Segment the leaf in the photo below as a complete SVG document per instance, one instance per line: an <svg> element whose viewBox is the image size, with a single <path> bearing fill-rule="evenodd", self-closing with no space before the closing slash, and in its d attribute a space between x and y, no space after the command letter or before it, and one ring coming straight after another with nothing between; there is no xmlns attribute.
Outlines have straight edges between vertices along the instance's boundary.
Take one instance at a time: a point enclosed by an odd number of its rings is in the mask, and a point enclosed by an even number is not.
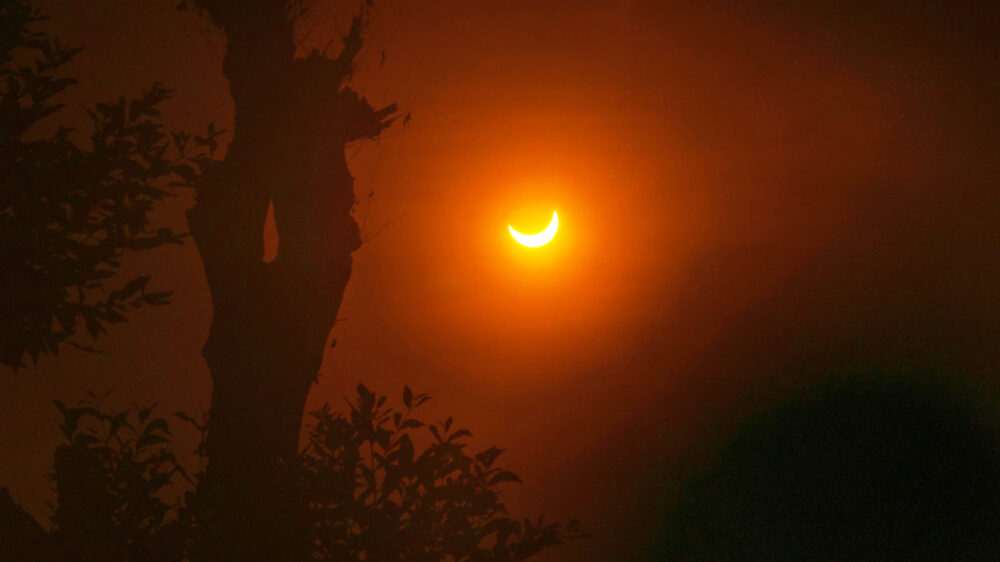
<svg viewBox="0 0 1000 562"><path fill-rule="evenodd" d="M359 383L356 388L360 398L360 402L361 410L368 413L375 404L375 398L373 393L363 384Z"/></svg>
<svg viewBox="0 0 1000 562"><path fill-rule="evenodd" d="M140 275L130 281L120 289L111 293L108 298L108 301L117 300L124 300L140 292L152 277Z"/></svg>
<svg viewBox="0 0 1000 562"><path fill-rule="evenodd" d="M165 419L161 418L154 418L145 428L143 433L153 433L158 431L168 435L170 434L169 427Z"/></svg>
<svg viewBox="0 0 1000 562"><path fill-rule="evenodd" d="M126 318L122 314L117 311L113 309L109 308L102 315L104 320L109 324L125 322Z"/></svg>
<svg viewBox="0 0 1000 562"><path fill-rule="evenodd" d="M400 448L399 451L400 465L405 468L408 467L412 464L414 456L414 447L412 441L408 435L404 435L399 441Z"/></svg>
<svg viewBox="0 0 1000 562"><path fill-rule="evenodd" d="M180 132L176 133L171 133L175 146L179 152L183 153L190 138L190 135L187 133Z"/></svg>
<svg viewBox="0 0 1000 562"><path fill-rule="evenodd" d="M475 455L475 460L487 468L491 467L497 458L505 451L496 447L491 447L491 448Z"/></svg>
<svg viewBox="0 0 1000 562"><path fill-rule="evenodd" d="M140 435L136 441L136 449L144 449L156 445L170 442L168 438L162 435L153 433L145 433Z"/></svg>
<svg viewBox="0 0 1000 562"><path fill-rule="evenodd" d="M169 304L169 297L174 293L171 291L166 291L160 292L147 293L142 296L142 300L147 304L155 306L159 306Z"/></svg>
<svg viewBox="0 0 1000 562"><path fill-rule="evenodd" d="M404 404L408 409L412 409L412 403L413 395L412 391L408 386L404 386L403 395L403 400Z"/></svg>
<svg viewBox="0 0 1000 562"><path fill-rule="evenodd" d="M510 471L504 470L497 473L489 480L488 484L491 486L501 483L508 482L515 482L523 485L523 483L519 476Z"/></svg>
<svg viewBox="0 0 1000 562"><path fill-rule="evenodd" d="M141 408L137 414L137 418L140 424L145 423L152 411L156 407L156 403L147 407Z"/></svg>
<svg viewBox="0 0 1000 562"><path fill-rule="evenodd" d="M67 344L82 351L89 353L98 354L104 354L107 352L91 347L82 345L72 341L67 342Z"/></svg>
<svg viewBox="0 0 1000 562"><path fill-rule="evenodd" d="M96 318L92 315L85 315L84 318L85 324L87 331L92 338L95 339L102 333L106 333L106 331Z"/></svg>
<svg viewBox="0 0 1000 562"><path fill-rule="evenodd" d="M188 184L194 184L198 178L198 174L193 167L186 164L179 164L171 167L171 171L179 176Z"/></svg>
<svg viewBox="0 0 1000 562"><path fill-rule="evenodd" d="M128 122L134 122L145 114L148 109L148 105L139 100L132 100L129 104Z"/></svg>
<svg viewBox="0 0 1000 562"><path fill-rule="evenodd" d="M448 441L451 442L456 440L462 437L468 436L472 436L472 434L469 430L465 429L460 429L454 433L449 436Z"/></svg>
<svg viewBox="0 0 1000 562"><path fill-rule="evenodd" d="M117 433L119 429L128 425L127 419L128 411L121 411L112 416L108 432L108 436L113 436Z"/></svg>

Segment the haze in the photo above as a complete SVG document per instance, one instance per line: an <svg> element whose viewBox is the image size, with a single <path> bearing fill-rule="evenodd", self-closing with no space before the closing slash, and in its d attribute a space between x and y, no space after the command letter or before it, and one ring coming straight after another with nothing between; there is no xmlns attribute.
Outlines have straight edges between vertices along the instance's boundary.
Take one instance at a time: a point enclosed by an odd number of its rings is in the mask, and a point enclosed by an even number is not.
<svg viewBox="0 0 1000 562"><path fill-rule="evenodd" d="M827 9L796 2L427 2L380 2L357 86L376 106L395 101L413 120L389 130L378 144L359 144L350 159L359 197L358 217L369 239L355 255L356 265L311 406L339 401L359 382L395 395L405 384L434 396L428 411L474 430L476 445L507 447L506 462L528 485L509 494L519 513L583 519L594 538L540 555L539 561L631 560L620 555L646 544L682 470L702 462L705 438L719 436L746 408L778 398L818 373L846 366L895 371L932 368L964 372L975 379L999 366L994 343L1000 335L998 244L1000 141L997 10L987 4L849 2ZM51 399L75 400L86 390L114 390L121 402L155 395L166 410L206 408L211 382L199 353L212 312L195 248L190 244L134 259L129 271L151 272L158 285L176 291L171 307L142 313L100 343L110 354L88 355L71 349L43 361L30 376L6 379L0 426L0 473L17 500L44 518L51 450L60 438ZM115 97L161 80L177 92L164 113L168 122L192 129L233 119L220 68L223 40L169 3L98 0L84 11L76 1L41 1L55 35L86 49L75 63L74 102ZM543 229L553 208L560 210L560 233L545 254L528 255L512 242L505 226L518 218L526 233ZM302 50L323 46L344 15L318 8L304 25ZM183 195L172 201L161 220L183 229L183 211L192 201Z"/></svg>

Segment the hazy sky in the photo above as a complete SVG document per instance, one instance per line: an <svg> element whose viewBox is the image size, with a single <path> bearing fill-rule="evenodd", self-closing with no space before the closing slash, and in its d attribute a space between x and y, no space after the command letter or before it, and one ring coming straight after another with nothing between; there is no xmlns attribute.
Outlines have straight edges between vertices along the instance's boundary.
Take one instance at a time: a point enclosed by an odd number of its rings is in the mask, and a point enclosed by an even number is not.
<svg viewBox="0 0 1000 562"><path fill-rule="evenodd" d="M396 396L405 384L434 396L427 417L453 416L475 434L474 445L506 447L505 466L521 474L528 486L510 491L510 504L525 514L582 518L595 537L539 557L540 561L634 560L679 474L703 455L705 439L721 434L748 409L830 369L946 369L982 378L998 368L1000 249L1000 100L998 10L987 3L849 2L827 9L800 2L520 1L379 1L357 87L375 105L397 102L412 121L350 151L364 233L372 238L356 253L355 270L311 406L340 400L359 381ZM190 243L135 257L128 270L154 274L154 285L176 291L170 307L143 311L99 344L108 354L87 355L70 348L23 373L3 375L0 418L0 484L11 486L14 498L42 516L51 454L60 437L52 398L69 400L114 387L118 403L159 401L164 412L207 407L211 381L199 354L210 321L210 305L196 248ZM71 69L81 81L67 100L77 104L133 93L159 79L176 91L163 116L180 128L202 128L209 120L229 129L233 110L219 69L225 40L195 16L175 13L169 0L149 2L48 0L39 4L54 18L46 27L84 50ZM350 11L318 6L302 27L302 48L323 47ZM533 253L514 245L505 229L514 220L527 231L544 226L554 208L560 212L561 230L551 245ZM163 222L181 225L190 194L182 194L161 212Z"/></svg>

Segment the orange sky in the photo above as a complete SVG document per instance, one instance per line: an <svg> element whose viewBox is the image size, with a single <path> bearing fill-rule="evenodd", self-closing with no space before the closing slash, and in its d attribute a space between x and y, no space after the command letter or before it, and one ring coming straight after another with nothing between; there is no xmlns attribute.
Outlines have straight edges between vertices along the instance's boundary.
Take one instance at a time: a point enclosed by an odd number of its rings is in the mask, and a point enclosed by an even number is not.
<svg viewBox="0 0 1000 562"><path fill-rule="evenodd" d="M833 363L895 368L938 366L979 373L998 364L987 344L998 336L996 284L998 135L996 44L984 42L996 14L971 4L948 10L930 5L846 4L838 11L779 3L671 2L385 1L378 4L367 56L355 86L376 105L397 102L412 122L350 152L365 233L376 236L361 248L326 363L309 405L338 400L359 381L396 395L404 383L435 397L427 412L472 428L478 445L507 447L506 465L524 476L527 488L511 491L511 503L530 513L583 518L596 537L538 560L639 560L635 544L642 544L659 508L644 484L668 494L679 468L696 459L701 436L717 434L746 405L796 382L774 375ZM207 406L210 381L198 354L210 317L208 297L194 244L137 257L129 268L154 274L156 286L175 290L174 305L144 312L103 342L107 355L86 355L70 349L19 376L5 376L0 427L0 484L10 484L15 498L42 513L43 477L59 434L51 398L73 400L87 391L114 388L120 402L159 400L166 412ZM81 80L73 102L114 97L161 79L177 92L164 117L184 128L230 121L232 111L219 70L223 40L193 16L174 13L169 3L99 0L84 13L66 0L47 0L39 4L55 18L48 26L67 41L87 47L73 68ZM560 232L550 246L531 252L514 244L505 230L512 220L529 232L544 225L555 208L561 216ZM322 44L344 15L318 9L304 27L303 48ZM179 223L190 198L184 194L163 211L163 221Z"/></svg>

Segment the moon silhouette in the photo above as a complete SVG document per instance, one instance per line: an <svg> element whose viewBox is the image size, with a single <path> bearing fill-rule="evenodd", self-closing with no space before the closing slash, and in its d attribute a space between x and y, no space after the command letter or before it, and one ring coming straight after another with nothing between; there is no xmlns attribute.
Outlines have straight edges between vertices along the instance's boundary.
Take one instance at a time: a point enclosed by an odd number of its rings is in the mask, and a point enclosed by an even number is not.
<svg viewBox="0 0 1000 562"><path fill-rule="evenodd" d="M558 215L554 210L551 221L545 229L535 234L524 234L517 231L510 224L508 226L511 236L519 243L527 247L539 247L544 245L551 241L555 235L558 229Z"/></svg>

